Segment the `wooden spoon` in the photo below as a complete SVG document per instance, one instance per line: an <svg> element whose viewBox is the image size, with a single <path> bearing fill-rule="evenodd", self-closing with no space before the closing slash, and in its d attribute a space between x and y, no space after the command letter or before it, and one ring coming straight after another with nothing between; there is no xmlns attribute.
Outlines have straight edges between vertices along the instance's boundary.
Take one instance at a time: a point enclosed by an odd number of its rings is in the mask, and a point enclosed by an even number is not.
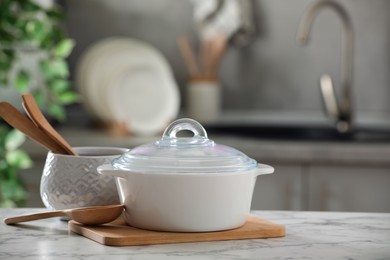
<svg viewBox="0 0 390 260"><path fill-rule="evenodd" d="M78 155L72 148L69 144L51 125L44 116L40 110L39 107L34 98L32 94L23 94L22 97L24 102L23 106L26 112L30 117L31 119L37 126L39 128L62 147L68 154L73 155Z"/></svg>
<svg viewBox="0 0 390 260"><path fill-rule="evenodd" d="M8 225L29 221L42 219L54 217L66 216L82 224L89 225L98 225L111 222L119 217L123 211L123 205L108 205L106 206L102 206L88 207L72 209L62 210L40 213L12 217L4 219L4 223Z"/></svg>
<svg viewBox="0 0 390 260"><path fill-rule="evenodd" d="M68 154L65 150L40 129L28 118L23 114L16 108L10 104L6 102L0 102L0 116L10 125L35 141L49 150L55 153L64 154Z"/></svg>

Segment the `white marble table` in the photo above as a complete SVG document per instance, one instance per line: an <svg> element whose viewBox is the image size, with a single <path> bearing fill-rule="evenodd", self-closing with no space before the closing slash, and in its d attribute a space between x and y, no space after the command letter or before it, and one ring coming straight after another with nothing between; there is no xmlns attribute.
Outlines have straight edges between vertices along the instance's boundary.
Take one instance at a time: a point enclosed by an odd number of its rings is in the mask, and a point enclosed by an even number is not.
<svg viewBox="0 0 390 260"><path fill-rule="evenodd" d="M0 223L0 259L141 259L145 260L152 259L203 259L301 259L390 259L390 214L384 213L349 213L315 212L263 211L254 211L253 214L263 218L286 226L286 237L281 238L192 243L123 247L111 247L102 245L68 231L66 222L55 219L49 219L29 222L15 226L10 226ZM44 211L44 209L28 209L0 209L0 219L20 214Z"/></svg>

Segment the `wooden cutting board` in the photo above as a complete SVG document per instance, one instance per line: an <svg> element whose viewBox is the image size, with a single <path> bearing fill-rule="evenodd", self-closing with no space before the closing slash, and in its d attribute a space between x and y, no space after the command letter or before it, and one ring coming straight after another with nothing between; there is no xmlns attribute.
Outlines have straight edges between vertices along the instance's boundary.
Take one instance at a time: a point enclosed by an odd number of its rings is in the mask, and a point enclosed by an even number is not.
<svg viewBox="0 0 390 260"><path fill-rule="evenodd" d="M69 229L74 232L104 245L115 246L124 246L147 245L159 244L180 243L194 242L232 240L244 239L267 238L281 237L285 236L285 227L281 225L252 216L250 216L242 227L230 230L214 232L188 233L170 232L162 232L139 229L126 225L123 220L116 221L111 223L99 226L86 226L73 221L69 221Z"/></svg>

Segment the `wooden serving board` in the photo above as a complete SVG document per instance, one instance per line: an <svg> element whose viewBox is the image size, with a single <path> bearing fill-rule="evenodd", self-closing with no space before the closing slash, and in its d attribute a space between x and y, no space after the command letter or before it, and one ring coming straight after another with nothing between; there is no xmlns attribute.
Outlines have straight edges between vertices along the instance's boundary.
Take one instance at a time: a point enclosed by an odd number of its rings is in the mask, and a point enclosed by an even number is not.
<svg viewBox="0 0 390 260"><path fill-rule="evenodd" d="M69 229L74 232L104 245L115 246L124 246L147 245L159 244L180 243L194 242L232 240L244 239L267 238L281 237L285 236L285 227L281 225L252 216L250 216L242 227L235 229L225 231L192 233L166 232L154 231L139 229L126 225L123 220L99 226L86 226L73 221L69 221Z"/></svg>

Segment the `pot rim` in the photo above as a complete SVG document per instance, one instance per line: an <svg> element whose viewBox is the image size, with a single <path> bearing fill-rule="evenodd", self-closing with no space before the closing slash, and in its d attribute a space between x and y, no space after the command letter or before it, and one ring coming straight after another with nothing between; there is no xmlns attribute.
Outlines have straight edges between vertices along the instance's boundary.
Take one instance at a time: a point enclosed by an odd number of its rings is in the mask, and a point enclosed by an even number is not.
<svg viewBox="0 0 390 260"><path fill-rule="evenodd" d="M120 156L125 153L130 151L130 149L122 147L108 146L77 146L71 148L78 154L77 156L65 154L58 154L51 151L47 153L57 157L70 158L102 158L107 157L112 158L116 158ZM80 153L84 150L95 151L97 151L97 154L85 153L86 154ZM102 152L105 151L107 152Z"/></svg>
<svg viewBox="0 0 390 260"><path fill-rule="evenodd" d="M274 171L274 167L266 164L262 164L258 163L256 168L251 169L242 171L232 171L200 172L166 172L162 171L156 172L143 172L120 169L115 168L112 164L106 164L99 166L97 170L100 174L113 176L118 177L126 178L127 175L140 175L163 176L197 176L201 177L208 176L220 176L239 175L254 174L255 176L268 174L272 174Z"/></svg>

